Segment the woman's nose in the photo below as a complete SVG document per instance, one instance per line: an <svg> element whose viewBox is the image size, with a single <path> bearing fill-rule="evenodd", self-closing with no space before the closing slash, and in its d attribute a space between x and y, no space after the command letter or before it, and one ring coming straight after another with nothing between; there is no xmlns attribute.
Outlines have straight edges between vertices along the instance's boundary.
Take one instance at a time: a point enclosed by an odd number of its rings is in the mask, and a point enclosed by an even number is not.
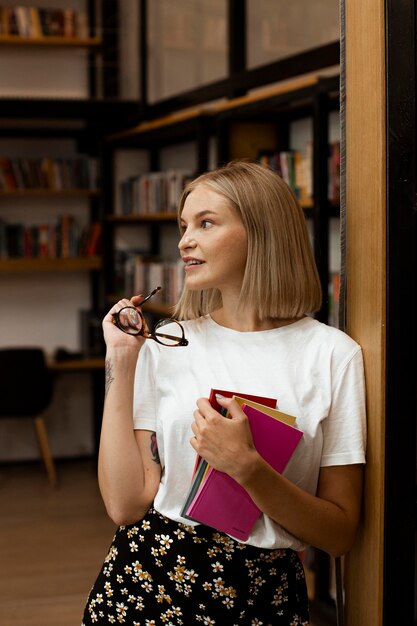
<svg viewBox="0 0 417 626"><path fill-rule="evenodd" d="M188 234L186 232L180 240L178 246L180 250L192 247L196 247L194 246L196 245L195 240Z"/></svg>

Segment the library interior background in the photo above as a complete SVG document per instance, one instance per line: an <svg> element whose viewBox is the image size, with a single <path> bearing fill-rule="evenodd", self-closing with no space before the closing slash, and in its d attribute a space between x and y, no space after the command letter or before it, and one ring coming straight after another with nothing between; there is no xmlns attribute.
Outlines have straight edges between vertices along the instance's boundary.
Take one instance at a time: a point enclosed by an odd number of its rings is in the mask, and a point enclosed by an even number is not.
<svg viewBox="0 0 417 626"><path fill-rule="evenodd" d="M317 319L349 331L349 301L346 297L346 243L340 233L349 223L349 191L344 173L349 161L349 106L358 98L357 109L371 107L371 102L349 94L349 63L356 59L350 48L349 32L359 31L365 41L371 14L379 16L379 41L392 31L391 51L407 23L407 48L415 73L414 3L368 0L291 0L21 0L0 2L0 363L4 382L7 369L1 354L7 348L40 348L46 360L46 377L52 386L42 422L19 418L20 402L0 409L0 515L5 521L14 490L7 491L8 503L2 497L13 468L44 481L39 508L46 512L65 482L62 477L71 465L95 478L104 384L104 347L100 323L105 312L123 296L165 286L145 309L150 322L168 316L181 291L183 275L177 259L176 203L185 183L200 173L236 158L253 158L274 168L291 186L305 212L325 298ZM351 580L353 567L340 563L346 584L346 626L411 624L415 622L415 555L406 560L384 549L393 533L405 533L406 541L415 545L415 398L403 405L409 443L405 457L409 488L401 490L405 530L393 519L381 530L380 544L365 548L356 563L380 559L364 598ZM304 554L314 626L336 625L335 562L322 552L310 549ZM392 195L400 189L394 179L384 178L387 191L381 211L390 229L388 204L404 207L402 249L389 251L404 267L416 267L411 237L416 237L410 189L407 198ZM388 47L383 42L383 123L395 121L396 93ZM39 605L27 622L13 603L4 602L0 621L5 624L70 626L74 621L47 621ZM403 621L391 621L394 610L386 599L391 571L404 591ZM414 72L409 82L401 67L410 65L402 55L394 65L409 88L407 103L414 102ZM415 113L412 109L402 135L415 147ZM387 455L386 476L394 481L399 458ZM408 300L414 312L415 279L408 277ZM364 617L374 591L377 598L370 622ZM25 372L16 362L11 383L3 382L3 390ZM386 362L382 387L395 368L395 361ZM396 156L384 138L383 174L389 155ZM360 305L353 302L351 320L361 316ZM415 372L414 357L405 361L411 377ZM399 315L392 307L390 329L394 329ZM397 503L389 493L380 510ZM351 279L352 289L362 276L360 267ZM44 551L53 550L57 542L45 540ZM385 255L386 274L397 285ZM382 306L394 307L394 294ZM406 184L415 184L414 172ZM409 343L415 348L414 330ZM383 477L378 489L386 489Z"/></svg>

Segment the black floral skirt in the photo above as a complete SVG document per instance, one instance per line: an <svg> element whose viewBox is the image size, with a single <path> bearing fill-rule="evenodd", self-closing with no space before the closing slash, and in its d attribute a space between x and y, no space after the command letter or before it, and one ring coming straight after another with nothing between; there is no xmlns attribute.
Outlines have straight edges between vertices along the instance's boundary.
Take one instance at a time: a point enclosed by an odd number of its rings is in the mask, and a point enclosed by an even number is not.
<svg viewBox="0 0 417 626"><path fill-rule="evenodd" d="M266 550L240 543L224 534L202 525L192 527L169 520L151 509L144 519L132 525L120 527L116 533L100 573L90 593L83 617L83 626L94 624L125 624L131 626L188 626L193 625L214 626L305 626L309 624L307 595L303 567L297 553L291 550Z"/></svg>

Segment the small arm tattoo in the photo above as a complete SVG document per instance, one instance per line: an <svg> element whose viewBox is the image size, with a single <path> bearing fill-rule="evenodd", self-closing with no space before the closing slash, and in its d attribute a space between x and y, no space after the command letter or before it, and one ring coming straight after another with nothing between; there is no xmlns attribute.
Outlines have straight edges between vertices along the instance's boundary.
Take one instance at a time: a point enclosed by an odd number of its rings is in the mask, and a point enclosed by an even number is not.
<svg viewBox="0 0 417 626"><path fill-rule="evenodd" d="M105 364L105 398L107 395L111 384L114 380L113 373L113 366L110 359L106 359Z"/></svg>
<svg viewBox="0 0 417 626"><path fill-rule="evenodd" d="M151 434L151 442L150 447L152 456L152 460L159 465L160 465L160 461L157 443L156 434L157 433L153 432Z"/></svg>

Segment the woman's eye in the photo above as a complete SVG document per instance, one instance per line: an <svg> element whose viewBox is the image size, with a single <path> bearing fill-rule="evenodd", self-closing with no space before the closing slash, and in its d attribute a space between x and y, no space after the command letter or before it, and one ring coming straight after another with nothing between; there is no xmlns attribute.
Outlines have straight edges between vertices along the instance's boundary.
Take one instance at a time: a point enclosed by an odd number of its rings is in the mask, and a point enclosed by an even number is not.
<svg viewBox="0 0 417 626"><path fill-rule="evenodd" d="M210 228L213 224L214 223L208 220L203 220L201 224L202 228L205 229Z"/></svg>

